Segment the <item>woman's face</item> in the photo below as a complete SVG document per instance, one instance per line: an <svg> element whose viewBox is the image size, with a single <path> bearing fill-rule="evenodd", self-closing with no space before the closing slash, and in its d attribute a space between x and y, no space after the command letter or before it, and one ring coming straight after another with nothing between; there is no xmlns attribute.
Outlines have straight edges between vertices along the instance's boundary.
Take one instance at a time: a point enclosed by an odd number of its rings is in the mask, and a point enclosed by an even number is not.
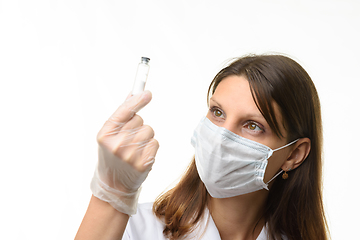
<svg viewBox="0 0 360 240"><path fill-rule="evenodd" d="M280 126L280 130L284 137L280 138L273 132L257 107L251 93L249 84L246 78L242 76L237 76L233 75L225 78L220 82L210 100L209 105L209 111L206 117L219 127L223 127L240 136L257 142L265 145L273 149L278 148L287 144L286 137L287 135L283 126ZM264 178L265 183L271 179L280 169L283 164L290 155L291 146L278 151L277 151L269 158L267 167ZM275 112L276 114L277 122L281 123L283 121L277 104L273 103Z"/></svg>

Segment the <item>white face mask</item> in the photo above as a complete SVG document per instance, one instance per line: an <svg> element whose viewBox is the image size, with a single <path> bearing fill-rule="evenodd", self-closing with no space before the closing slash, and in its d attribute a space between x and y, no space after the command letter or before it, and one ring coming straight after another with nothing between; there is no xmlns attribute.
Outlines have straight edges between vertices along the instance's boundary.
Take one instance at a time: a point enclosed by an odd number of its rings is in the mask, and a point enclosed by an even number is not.
<svg viewBox="0 0 360 240"><path fill-rule="evenodd" d="M298 139L284 146L274 150L264 145L242 137L224 128L216 126L208 118L204 117L200 122L193 135L191 142L195 149L195 160L197 169L200 177L207 189L210 195L215 198L226 198L257 191L264 188L268 190L268 183L282 172L282 170L274 176L271 180L266 183L263 182L264 175L268 162L268 158L276 151L282 149L295 143Z"/></svg>

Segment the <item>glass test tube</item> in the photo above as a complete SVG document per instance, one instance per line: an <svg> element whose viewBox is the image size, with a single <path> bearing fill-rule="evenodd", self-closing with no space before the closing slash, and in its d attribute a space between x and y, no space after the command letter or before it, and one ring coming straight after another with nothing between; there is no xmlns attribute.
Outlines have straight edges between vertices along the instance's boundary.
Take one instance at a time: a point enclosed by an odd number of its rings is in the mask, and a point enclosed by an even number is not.
<svg viewBox="0 0 360 240"><path fill-rule="evenodd" d="M142 56L141 61L138 65L137 71L133 87L132 91L132 95L134 95L144 91L145 86L147 79L150 66L149 65L150 58L144 57L143 58Z"/></svg>

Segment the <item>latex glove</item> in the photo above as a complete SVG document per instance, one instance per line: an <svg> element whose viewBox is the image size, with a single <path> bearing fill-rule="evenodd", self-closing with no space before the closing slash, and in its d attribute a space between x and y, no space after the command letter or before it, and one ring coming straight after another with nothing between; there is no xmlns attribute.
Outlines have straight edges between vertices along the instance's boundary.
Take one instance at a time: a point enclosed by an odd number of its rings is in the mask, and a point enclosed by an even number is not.
<svg viewBox="0 0 360 240"><path fill-rule="evenodd" d="M111 204L115 209L126 214L132 215L136 213L138 199L142 183L146 178L152 167L159 146L158 142L154 138L154 132L152 128L143 124L142 118L136 114L139 110L148 104L151 100L152 96L149 91L145 91L140 94L133 96L129 96L125 102L120 106L104 125L98 134L97 139L99 147L98 165L91 183L91 189L94 196L102 200Z"/></svg>

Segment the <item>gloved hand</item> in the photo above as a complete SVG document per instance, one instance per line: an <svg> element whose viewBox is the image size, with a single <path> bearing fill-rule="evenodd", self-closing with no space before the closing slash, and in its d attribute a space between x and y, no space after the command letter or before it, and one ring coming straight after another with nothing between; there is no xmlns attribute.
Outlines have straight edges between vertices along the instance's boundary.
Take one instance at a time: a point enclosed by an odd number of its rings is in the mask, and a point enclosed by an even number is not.
<svg viewBox="0 0 360 240"><path fill-rule="evenodd" d="M152 167L159 146L158 142L154 138L154 132L151 127L144 125L141 117L135 114L150 102L152 95L148 90L141 93L133 96L130 95L127 99L115 112L104 125L98 134L97 139L99 147L98 165L91 183L91 189L94 196L104 201L109 203L117 210L128 215L132 215L136 213L138 199L142 183L146 178Z"/></svg>

